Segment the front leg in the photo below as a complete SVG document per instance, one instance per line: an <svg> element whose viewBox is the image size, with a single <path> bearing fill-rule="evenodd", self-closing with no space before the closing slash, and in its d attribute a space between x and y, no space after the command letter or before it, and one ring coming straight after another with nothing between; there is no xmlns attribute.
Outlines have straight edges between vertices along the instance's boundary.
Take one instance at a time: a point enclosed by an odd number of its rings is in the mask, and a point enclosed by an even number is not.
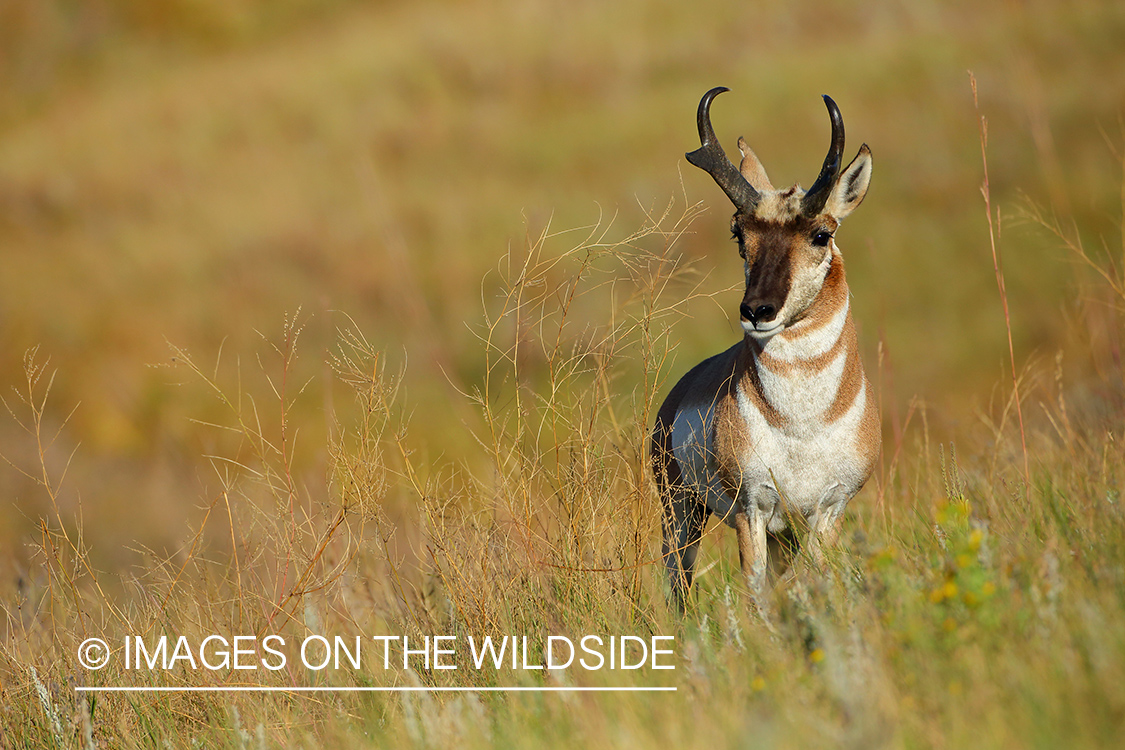
<svg viewBox="0 0 1125 750"><path fill-rule="evenodd" d="M733 520L737 535L741 571L748 584L756 604L761 605L762 597L766 592L768 561L768 553L766 531L766 516L756 503L751 502L745 505L735 513Z"/></svg>
<svg viewBox="0 0 1125 750"><path fill-rule="evenodd" d="M850 497L841 485L837 485L828 491L818 504L813 516L810 520L808 535L805 547L813 564L821 571L825 570L825 559L824 548L833 546L839 534L839 523Z"/></svg>
<svg viewBox="0 0 1125 750"><path fill-rule="evenodd" d="M704 503L695 493L681 487L672 487L664 491L663 545L662 550L670 586L670 599L678 614L685 613L687 597L693 580L693 571L700 543L710 512Z"/></svg>

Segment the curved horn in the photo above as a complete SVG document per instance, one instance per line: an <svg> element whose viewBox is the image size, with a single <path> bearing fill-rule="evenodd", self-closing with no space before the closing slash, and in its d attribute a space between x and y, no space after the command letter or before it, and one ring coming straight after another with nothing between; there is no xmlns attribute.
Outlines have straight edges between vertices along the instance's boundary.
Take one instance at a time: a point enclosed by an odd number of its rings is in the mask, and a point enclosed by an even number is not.
<svg viewBox="0 0 1125 750"><path fill-rule="evenodd" d="M759 202L759 194L742 175L738 169L728 158L719 144L710 120L709 110L712 102L717 95L730 90L725 87L716 87L707 92L701 99L697 113L697 124L702 147L685 155L689 162L709 173L739 211L751 209Z"/></svg>
<svg viewBox="0 0 1125 750"><path fill-rule="evenodd" d="M845 133L841 113L835 102L827 95L822 95L830 116L832 127L832 140L821 170L816 180L803 197L801 207L803 215L814 216L822 210L835 183L840 172L845 140Z"/></svg>

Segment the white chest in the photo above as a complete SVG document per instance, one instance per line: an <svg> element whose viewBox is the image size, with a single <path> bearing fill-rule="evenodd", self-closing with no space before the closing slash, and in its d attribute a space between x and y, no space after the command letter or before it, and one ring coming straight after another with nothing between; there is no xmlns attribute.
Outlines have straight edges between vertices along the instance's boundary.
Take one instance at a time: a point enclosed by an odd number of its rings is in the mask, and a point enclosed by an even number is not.
<svg viewBox="0 0 1125 750"><path fill-rule="evenodd" d="M741 386L736 390L738 425L747 436L735 458L738 467L726 467L727 473L742 477L737 499L729 495L719 478L722 469L716 461L714 407L705 405L682 409L673 423L674 455L682 471L684 483L700 494L712 511L731 524L737 504L756 503L770 518L769 529L776 532L786 528L786 517L797 513L807 518L832 497L855 495L867 477L867 461L856 447L866 405L866 387L861 387L854 400L840 416L829 423L825 416L836 399L844 372L845 360L843 353L815 374L776 375L763 368L758 369L761 386L781 418L781 426L771 423Z"/></svg>
<svg viewBox="0 0 1125 750"><path fill-rule="evenodd" d="M866 389L861 388L855 400L842 417L829 424L823 419L824 409L817 412L820 416L803 420L791 412L784 427L771 426L759 411L742 395L739 400L740 413L752 438L749 447L738 457L748 501L754 501L767 508L775 502L786 513L798 513L807 518L829 497L835 494L855 495L866 479L866 463L856 446L866 403ZM825 397L821 394L810 394L806 403L819 405ZM825 406L836 396L834 391Z"/></svg>

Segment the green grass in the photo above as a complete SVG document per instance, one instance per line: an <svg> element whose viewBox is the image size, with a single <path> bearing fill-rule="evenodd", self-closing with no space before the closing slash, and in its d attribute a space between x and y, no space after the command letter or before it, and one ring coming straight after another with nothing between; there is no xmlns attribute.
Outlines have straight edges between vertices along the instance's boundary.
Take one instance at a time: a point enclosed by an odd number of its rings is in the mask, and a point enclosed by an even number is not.
<svg viewBox="0 0 1125 750"><path fill-rule="evenodd" d="M1117 4L835 3L771 10L720 3L210 3L102 3L11 3L0 14L0 237L6 264L0 279L0 385L10 412L0 424L0 604L0 746L593 746L1111 747L1125 722L1125 535L1122 522L1122 130L1125 13ZM681 156L695 144L694 105L716 84L732 87L713 112L724 145L745 134L778 184L812 180L828 139L819 93L831 93L845 113L850 153L867 141L876 161L871 194L840 234L868 372L878 380L886 430L881 468L850 507L831 573L778 593L773 633L749 614L731 535L718 527L705 538L693 608L681 623L666 610L659 564L659 510L643 444L663 393L695 361L735 341L738 270L723 195ZM73 694L74 684L220 685L238 675L80 670L75 650L87 636L265 634L528 634L535 655L548 635L676 634L676 671L559 676L593 684L677 684L678 693L647 695L101 695L90 705ZM989 125L988 162L1030 460L1029 488L981 193L982 163L967 68L974 72ZM255 674L267 684L537 684L538 675L372 669Z"/></svg>

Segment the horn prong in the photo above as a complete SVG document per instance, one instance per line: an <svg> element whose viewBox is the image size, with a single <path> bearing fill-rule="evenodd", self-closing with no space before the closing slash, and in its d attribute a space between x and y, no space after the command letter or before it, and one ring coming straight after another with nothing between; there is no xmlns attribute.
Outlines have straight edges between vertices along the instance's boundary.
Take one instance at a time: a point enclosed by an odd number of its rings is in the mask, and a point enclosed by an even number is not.
<svg viewBox="0 0 1125 750"><path fill-rule="evenodd" d="M685 154L689 162L709 173L739 211L750 209L757 205L760 196L725 154L715 134L710 118L710 106L716 96L730 89L720 86L710 90L702 97L697 112L697 124L701 145L699 149Z"/></svg>

